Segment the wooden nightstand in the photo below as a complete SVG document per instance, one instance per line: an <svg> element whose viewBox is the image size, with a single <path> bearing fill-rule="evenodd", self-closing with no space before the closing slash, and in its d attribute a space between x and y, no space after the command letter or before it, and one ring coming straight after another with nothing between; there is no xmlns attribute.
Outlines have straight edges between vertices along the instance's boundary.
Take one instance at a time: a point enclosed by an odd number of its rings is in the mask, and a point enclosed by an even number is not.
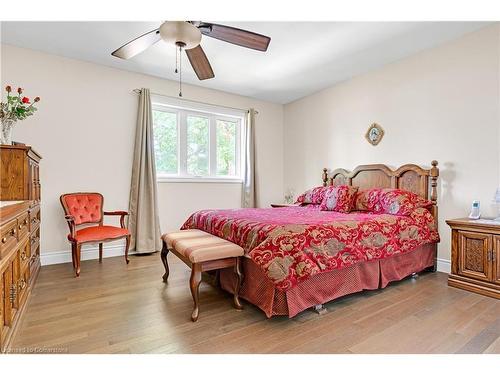
<svg viewBox="0 0 500 375"><path fill-rule="evenodd" d="M278 203L273 203L272 202L271 207L275 208L292 207L298 207L301 205L299 204L294 204Z"/></svg>
<svg viewBox="0 0 500 375"><path fill-rule="evenodd" d="M496 222L492 220L473 220L466 218L461 219L447 220L446 223L452 228L451 273L448 279L448 285L500 299L500 222Z"/></svg>

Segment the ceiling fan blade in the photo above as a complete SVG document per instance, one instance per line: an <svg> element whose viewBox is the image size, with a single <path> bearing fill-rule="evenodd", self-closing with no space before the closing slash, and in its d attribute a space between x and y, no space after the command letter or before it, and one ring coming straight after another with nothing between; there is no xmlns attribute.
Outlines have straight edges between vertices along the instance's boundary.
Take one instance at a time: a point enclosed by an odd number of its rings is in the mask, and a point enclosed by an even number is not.
<svg viewBox="0 0 500 375"><path fill-rule="evenodd" d="M119 48L110 54L116 57L124 59L128 59L140 53L157 42L161 39L159 29L155 29L138 37Z"/></svg>
<svg viewBox="0 0 500 375"><path fill-rule="evenodd" d="M202 34L227 42L244 47L261 51L266 51L270 42L271 38L263 35L248 31L228 26L203 22L199 22L198 26Z"/></svg>
<svg viewBox="0 0 500 375"><path fill-rule="evenodd" d="M190 49L185 50L189 60L196 74L200 80L210 79L215 77L214 73L210 64L201 46L199 44L197 47Z"/></svg>

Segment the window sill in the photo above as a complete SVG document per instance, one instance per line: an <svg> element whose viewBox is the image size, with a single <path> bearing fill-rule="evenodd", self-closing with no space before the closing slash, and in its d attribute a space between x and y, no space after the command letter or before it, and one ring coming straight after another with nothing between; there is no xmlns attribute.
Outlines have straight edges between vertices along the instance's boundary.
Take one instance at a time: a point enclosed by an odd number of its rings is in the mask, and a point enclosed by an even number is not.
<svg viewBox="0 0 500 375"><path fill-rule="evenodd" d="M225 178L203 177L157 177L157 183L202 183L237 184L242 184L243 182L240 178Z"/></svg>

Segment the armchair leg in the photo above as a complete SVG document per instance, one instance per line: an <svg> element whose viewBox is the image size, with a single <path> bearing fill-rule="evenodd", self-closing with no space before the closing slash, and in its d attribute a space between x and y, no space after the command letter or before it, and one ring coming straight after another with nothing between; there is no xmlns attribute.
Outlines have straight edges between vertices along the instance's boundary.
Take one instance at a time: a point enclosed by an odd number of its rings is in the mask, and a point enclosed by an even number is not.
<svg viewBox="0 0 500 375"><path fill-rule="evenodd" d="M74 271L76 267L76 244L72 242L71 245L72 260L72 264Z"/></svg>
<svg viewBox="0 0 500 375"><path fill-rule="evenodd" d="M131 239L131 235L128 235L126 238L125 256L126 263L129 264L129 258L128 256L130 244Z"/></svg>
<svg viewBox="0 0 500 375"><path fill-rule="evenodd" d="M191 318L192 321L195 322L198 320L199 312L199 286L202 277L201 268L200 264L193 264L192 267L190 281L190 285L191 293L193 298L194 306Z"/></svg>
<svg viewBox="0 0 500 375"><path fill-rule="evenodd" d="M102 263L103 255L103 243L99 243L99 263Z"/></svg>
<svg viewBox="0 0 500 375"><path fill-rule="evenodd" d="M81 253L81 244L76 244L76 250L75 259L76 267L75 271L76 277L79 277L80 275L80 271Z"/></svg>

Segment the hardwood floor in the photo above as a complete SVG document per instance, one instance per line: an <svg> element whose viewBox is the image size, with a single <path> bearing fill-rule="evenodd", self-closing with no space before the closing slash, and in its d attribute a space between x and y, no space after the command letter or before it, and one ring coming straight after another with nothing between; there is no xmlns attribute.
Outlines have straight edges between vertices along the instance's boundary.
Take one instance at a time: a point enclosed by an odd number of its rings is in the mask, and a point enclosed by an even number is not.
<svg viewBox="0 0 500 375"><path fill-rule="evenodd" d="M12 347L14 352L22 352L27 348L35 352L104 353L500 353L500 301L447 286L445 273L425 273L416 278L394 283L384 290L364 292L327 303L328 313L321 316L309 310L292 319L277 317L268 320L256 307L244 302L244 311L237 311L231 306L232 299L230 295L202 281L200 288L201 309L199 322L190 322L192 302L188 284L190 270L176 258L169 256L171 271L168 285L161 282L163 270L159 254L148 256L134 256L127 267L123 257L106 258L101 265L96 261L83 261L81 278L73 278L71 263L43 267Z"/></svg>

